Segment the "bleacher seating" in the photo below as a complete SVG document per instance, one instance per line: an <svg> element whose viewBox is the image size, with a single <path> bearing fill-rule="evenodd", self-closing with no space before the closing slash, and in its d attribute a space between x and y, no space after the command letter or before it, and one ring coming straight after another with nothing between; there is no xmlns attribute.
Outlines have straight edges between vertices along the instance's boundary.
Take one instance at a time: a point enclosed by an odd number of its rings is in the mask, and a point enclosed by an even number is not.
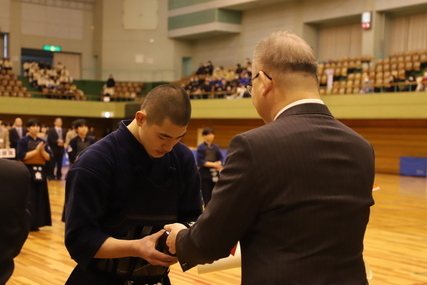
<svg viewBox="0 0 427 285"><path fill-rule="evenodd" d="M0 69L0 96L13 97L30 97L30 93L27 92L27 88L23 86L22 81L19 80L18 77L14 74L12 69L7 70L5 69Z"/></svg>
<svg viewBox="0 0 427 285"><path fill-rule="evenodd" d="M408 86L414 84L406 81L410 75L421 78L423 70L427 67L427 51L409 51L404 53L392 54L386 58L381 58L374 61L372 56L365 56L360 58L331 60L320 63L318 72L321 94L356 94L360 92L364 78L369 78L374 85L376 92L383 92L386 90L399 91L408 90ZM326 70L333 69L334 83L332 90L327 90L327 77ZM389 82L393 76L395 81ZM416 91L411 86L410 91Z"/></svg>
<svg viewBox="0 0 427 285"><path fill-rule="evenodd" d="M104 101L134 101L137 97L137 96L141 94L145 86L145 84L141 82L116 81L114 87L112 87L113 91L109 96L105 96L105 89L104 87L100 94L104 95Z"/></svg>

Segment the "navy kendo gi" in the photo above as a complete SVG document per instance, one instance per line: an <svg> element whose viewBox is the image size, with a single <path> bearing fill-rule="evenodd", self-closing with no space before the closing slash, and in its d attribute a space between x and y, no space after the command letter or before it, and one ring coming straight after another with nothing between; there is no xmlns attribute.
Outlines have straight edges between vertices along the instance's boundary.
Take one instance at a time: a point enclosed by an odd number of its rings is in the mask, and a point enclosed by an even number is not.
<svg viewBox="0 0 427 285"><path fill-rule="evenodd" d="M66 188L70 193L66 214L66 227L65 244L71 256L78 264L69 278L66 284L91 285L100 284L169 284L167 267L152 265L140 258L132 257L116 259L97 259L93 257L107 238L112 237L120 239L138 239L162 229L165 224L177 222L181 223L195 221L202 211L202 202L200 190L200 179L194 157L190 149L180 142L171 151L160 158L150 158L144 148L126 127L131 121L123 121L118 130L84 150L68 173Z"/></svg>

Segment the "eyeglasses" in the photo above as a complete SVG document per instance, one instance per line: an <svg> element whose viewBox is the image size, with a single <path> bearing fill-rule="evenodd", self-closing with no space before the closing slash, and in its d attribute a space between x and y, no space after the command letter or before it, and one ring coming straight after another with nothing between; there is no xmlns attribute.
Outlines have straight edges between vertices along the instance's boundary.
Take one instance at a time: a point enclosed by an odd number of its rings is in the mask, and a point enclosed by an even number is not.
<svg viewBox="0 0 427 285"><path fill-rule="evenodd" d="M249 94L252 95L252 81L259 77L260 73L258 72L247 84L246 86L245 86ZM264 72L263 72L266 77L271 80L272 80L272 77L271 77Z"/></svg>

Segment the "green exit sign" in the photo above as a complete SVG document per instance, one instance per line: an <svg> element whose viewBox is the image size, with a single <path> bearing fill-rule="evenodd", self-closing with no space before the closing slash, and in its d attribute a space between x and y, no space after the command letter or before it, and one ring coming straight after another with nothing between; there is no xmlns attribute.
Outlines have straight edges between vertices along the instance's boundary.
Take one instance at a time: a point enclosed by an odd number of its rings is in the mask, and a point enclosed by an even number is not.
<svg viewBox="0 0 427 285"><path fill-rule="evenodd" d="M62 50L63 49L59 46L48 45L44 45L43 47L43 51L44 50L55 52L58 52Z"/></svg>

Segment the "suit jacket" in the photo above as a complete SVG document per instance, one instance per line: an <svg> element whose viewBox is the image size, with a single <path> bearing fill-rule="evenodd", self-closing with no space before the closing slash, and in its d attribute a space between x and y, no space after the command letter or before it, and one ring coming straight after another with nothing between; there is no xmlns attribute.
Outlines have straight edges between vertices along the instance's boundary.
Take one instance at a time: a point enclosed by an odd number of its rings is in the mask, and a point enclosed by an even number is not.
<svg viewBox="0 0 427 285"><path fill-rule="evenodd" d="M63 152L64 150L64 146L58 146L57 141L59 138L58 134L55 128L53 127L54 128L50 128L47 133L47 140L48 144L54 153L55 152ZM61 134L61 138L64 142L65 143L66 130L64 129L60 129L62 130Z"/></svg>
<svg viewBox="0 0 427 285"><path fill-rule="evenodd" d="M18 133L16 129L17 128L13 128L11 129L10 129L9 133L10 147L12 148L16 148L17 146L17 142L18 142L20 138ZM26 131L24 127L22 127L23 135L24 136L26 135Z"/></svg>
<svg viewBox="0 0 427 285"><path fill-rule="evenodd" d="M282 113L275 121L258 128L236 136L230 142L227 159L219 181L213 191L212 198L205 211L192 228L180 231L177 237L177 255L183 269L186 270L198 264L208 263L227 256L236 242L240 240L242 259L242 284L257 284L363 285L367 284L364 264L362 256L364 235L373 203L372 190L374 179L374 152L372 146L358 134L335 119L325 105L310 103L294 106Z"/></svg>
<svg viewBox="0 0 427 285"><path fill-rule="evenodd" d="M0 277L0 284L5 284L12 274L14 267L13 259L18 255L29 233L30 221L30 215L27 209L28 198L30 183L30 175L28 170L25 165L19 162L4 159L0 159L0 179L1 183L0 200Z"/></svg>

